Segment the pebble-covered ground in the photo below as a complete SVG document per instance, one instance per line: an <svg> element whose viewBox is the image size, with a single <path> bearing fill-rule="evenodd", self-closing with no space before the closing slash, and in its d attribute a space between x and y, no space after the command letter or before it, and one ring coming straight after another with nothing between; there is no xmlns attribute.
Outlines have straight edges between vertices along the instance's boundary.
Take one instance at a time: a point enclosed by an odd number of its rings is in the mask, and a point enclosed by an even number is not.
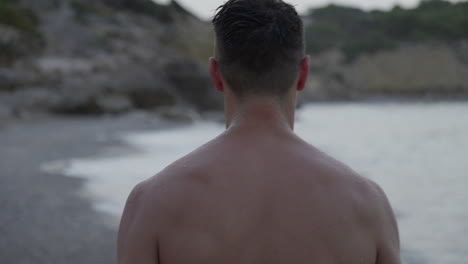
<svg viewBox="0 0 468 264"><path fill-rule="evenodd" d="M78 192L84 181L41 170L41 166L49 162L75 157L94 155L106 148L120 144L113 136L120 132L151 129L167 126L163 121L145 114L133 114L122 117L104 118L76 118L72 119L52 118L23 122L14 122L0 126L0 264L43 263L116 263L115 250L117 231L116 221L109 216L104 215L93 210L89 201L79 196Z"/></svg>

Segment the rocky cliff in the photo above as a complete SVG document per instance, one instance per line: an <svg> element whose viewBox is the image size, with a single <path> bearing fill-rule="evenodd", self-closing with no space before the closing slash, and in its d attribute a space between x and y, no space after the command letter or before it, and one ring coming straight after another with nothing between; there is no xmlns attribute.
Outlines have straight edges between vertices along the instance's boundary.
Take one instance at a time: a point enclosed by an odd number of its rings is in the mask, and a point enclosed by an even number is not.
<svg viewBox="0 0 468 264"><path fill-rule="evenodd" d="M320 8L312 9L304 16L307 40L307 50L312 56L312 75L307 95L308 99L348 99L380 96L419 97L468 97L468 1L421 0L418 6L404 9L398 6L386 11L366 11L355 8L331 4Z"/></svg>
<svg viewBox="0 0 468 264"><path fill-rule="evenodd" d="M64 0L14 1L0 0L0 107L2 112L19 115L25 112L45 111L58 113L77 114L118 113L134 109L155 109L182 105L199 110L212 109L220 109L222 101L211 87L205 63L212 51L211 28L209 24L201 21L184 10L177 2L173 1L168 5L158 5L149 0L128 1L116 0L91 1L85 0Z"/></svg>
<svg viewBox="0 0 468 264"><path fill-rule="evenodd" d="M351 62L347 62L342 51L336 49L323 52L312 57L312 65L310 81L305 92L305 97L310 100L338 99L342 100L353 99L362 99L370 97L393 97L416 98L468 98L468 41L460 41L453 43L423 43L403 44L393 50L385 50L370 54L362 54Z"/></svg>
<svg viewBox="0 0 468 264"><path fill-rule="evenodd" d="M146 0L0 0L0 116L44 112L76 114L120 113L135 109L156 110L186 108L200 110L222 109L221 97L212 89L206 64L213 48L213 35L210 23L198 19L186 11L175 1L162 5ZM427 32L426 13L434 14L441 2L451 12L460 13L453 25L467 23L466 14L459 12L460 7L467 8L464 3L458 5L432 0L437 6L423 6L416 11L396 9L388 13L367 13L354 9L332 6L319 9L304 17L307 29L308 51L312 54L311 77L303 98L307 100L340 100L359 99L377 96L430 97L468 97L468 43L464 36L465 27L459 26L456 33L441 30L435 33ZM391 28L422 12L421 19L412 26L403 23L404 28ZM440 20L434 20L434 27L446 28L437 24ZM388 29L387 35L378 33ZM450 33L451 39L443 39ZM380 41L381 34L385 42Z"/></svg>

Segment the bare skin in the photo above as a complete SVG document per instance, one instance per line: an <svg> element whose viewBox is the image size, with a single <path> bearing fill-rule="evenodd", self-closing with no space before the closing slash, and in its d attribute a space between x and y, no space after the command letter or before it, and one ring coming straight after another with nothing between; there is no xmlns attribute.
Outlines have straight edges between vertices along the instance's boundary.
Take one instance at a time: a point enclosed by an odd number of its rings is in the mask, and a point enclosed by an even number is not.
<svg viewBox="0 0 468 264"><path fill-rule="evenodd" d="M170 264L221 263L226 264L295 263L400 264L398 231L394 215L385 194L376 184L358 175L346 166L316 149L294 134L293 126L296 91L301 90L307 77L308 63L308 57L302 63L302 69L294 86L286 98L280 101L270 98L253 98L239 103L217 71L216 61L212 60L210 69L217 89L225 92L227 130L215 139L172 164L152 178L136 186L130 195L123 215L119 232L118 257L120 264Z"/></svg>

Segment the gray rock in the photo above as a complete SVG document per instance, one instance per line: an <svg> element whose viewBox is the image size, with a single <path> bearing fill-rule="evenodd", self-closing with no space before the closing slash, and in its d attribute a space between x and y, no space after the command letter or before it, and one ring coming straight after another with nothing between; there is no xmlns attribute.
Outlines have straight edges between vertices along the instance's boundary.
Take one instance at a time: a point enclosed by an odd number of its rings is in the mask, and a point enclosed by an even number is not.
<svg viewBox="0 0 468 264"><path fill-rule="evenodd" d="M78 115L89 115L102 114L101 108L98 105L97 101L97 97L89 94L80 94L79 96L75 95L70 95L62 97L62 99L53 109L52 107L52 112L56 113Z"/></svg>
<svg viewBox="0 0 468 264"><path fill-rule="evenodd" d="M198 110L222 109L223 102L222 95L216 92L212 84L209 74L208 69L200 66L199 64L187 59L180 59L165 65L164 71L173 85L175 89L185 102L193 106Z"/></svg>
<svg viewBox="0 0 468 264"><path fill-rule="evenodd" d="M87 59L64 57L45 56L37 59L35 67L36 65L37 70L44 74L53 74L68 75L73 74L82 75L91 73L93 68L92 61Z"/></svg>
<svg viewBox="0 0 468 264"><path fill-rule="evenodd" d="M43 87L31 87L31 88L20 90L10 93L9 103L13 108L18 110L18 111L22 110L43 112L54 108L60 103L61 99L60 95L54 91Z"/></svg>
<svg viewBox="0 0 468 264"><path fill-rule="evenodd" d="M111 96L107 96L99 97L96 102L98 108L104 113L109 113L116 114L126 112L132 109L133 105L129 98L125 96L121 95L109 95Z"/></svg>
<svg viewBox="0 0 468 264"><path fill-rule="evenodd" d="M21 32L12 27L0 24L0 65L8 65L18 58L24 55L26 51L26 47L22 40L22 36Z"/></svg>
<svg viewBox="0 0 468 264"><path fill-rule="evenodd" d="M170 91L170 84L164 81L164 77L157 74L153 74L149 68L137 67L118 67L111 71L97 72L92 72L83 76L73 74L64 79L63 83L59 85L59 89L62 96L62 100L58 106L54 108L54 112L73 114L89 114L120 113L135 109L144 109L149 110L164 106L172 106L177 104L179 100L173 91Z"/></svg>
<svg viewBox="0 0 468 264"><path fill-rule="evenodd" d="M9 69L1 68L0 71L0 91L8 91L13 90L21 84L21 79L18 73L18 72Z"/></svg>
<svg viewBox="0 0 468 264"><path fill-rule="evenodd" d="M18 67L18 69L11 67L13 68L0 68L0 91L12 91L25 88L32 87L40 87L42 83L48 84L53 83L53 80L39 74L32 68L24 68Z"/></svg>
<svg viewBox="0 0 468 264"><path fill-rule="evenodd" d="M0 103L0 123L1 121L1 120L5 120L11 118L13 116L13 112L11 108L5 104Z"/></svg>
<svg viewBox="0 0 468 264"><path fill-rule="evenodd" d="M134 106L139 109L154 109L160 107L176 105L180 100L177 95L171 84L167 81L165 76L155 69L147 67L136 66L132 67L126 66L118 69L118 74L114 74L113 80L108 84L108 88L115 93L124 94L128 96Z"/></svg>

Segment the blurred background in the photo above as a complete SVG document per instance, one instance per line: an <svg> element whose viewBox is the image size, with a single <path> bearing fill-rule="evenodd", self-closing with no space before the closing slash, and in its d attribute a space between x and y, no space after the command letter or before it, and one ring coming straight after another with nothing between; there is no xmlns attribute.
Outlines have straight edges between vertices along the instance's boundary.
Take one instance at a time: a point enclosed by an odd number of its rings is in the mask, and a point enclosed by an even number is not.
<svg viewBox="0 0 468 264"><path fill-rule="evenodd" d="M213 35L210 18L223 0L175 1L128 0L0 0L0 263L115 263L115 244L117 227L126 197L134 185L223 131L222 96L212 88L206 65L213 49ZM409 264L468 264L468 43L468 2L436 0L411 1L329 0L290 0L301 13L306 26L307 52L312 56L310 80L300 99L296 133L324 151L344 161L360 173L378 182L387 193L396 213L400 227L403 262Z"/></svg>

